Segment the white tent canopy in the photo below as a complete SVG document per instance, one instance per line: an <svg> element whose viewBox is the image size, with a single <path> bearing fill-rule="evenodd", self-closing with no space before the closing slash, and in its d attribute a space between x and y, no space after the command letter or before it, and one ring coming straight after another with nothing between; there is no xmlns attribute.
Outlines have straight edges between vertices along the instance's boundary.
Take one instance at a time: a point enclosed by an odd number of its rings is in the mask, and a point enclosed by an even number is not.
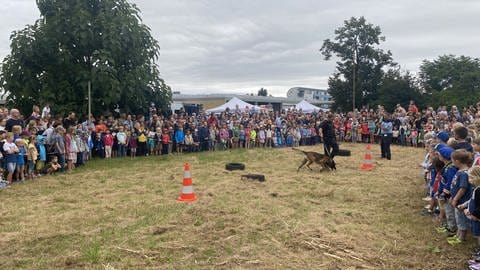
<svg viewBox="0 0 480 270"><path fill-rule="evenodd" d="M210 109L206 110L207 113L220 113L226 111L227 107L232 112L238 111L243 112L248 111L246 110L252 111L252 110L256 111L260 111L260 107L253 105L243 101L236 97L234 97L231 99L226 103L220 106Z"/></svg>
<svg viewBox="0 0 480 270"><path fill-rule="evenodd" d="M316 112L325 111L325 110L321 108L311 104L308 102L304 100L302 100L297 104L295 105L295 109L300 110L300 109L305 113L311 113Z"/></svg>

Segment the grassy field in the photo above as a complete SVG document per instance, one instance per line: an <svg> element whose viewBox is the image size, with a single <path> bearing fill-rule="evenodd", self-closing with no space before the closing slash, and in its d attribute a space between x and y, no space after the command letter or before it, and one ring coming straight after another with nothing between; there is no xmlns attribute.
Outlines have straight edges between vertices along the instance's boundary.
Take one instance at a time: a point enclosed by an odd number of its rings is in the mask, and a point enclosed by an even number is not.
<svg viewBox="0 0 480 270"><path fill-rule="evenodd" d="M431 217L424 217L419 214L424 204L421 173L418 165L424 156L421 149L392 147L393 157L391 161L378 159L378 146L373 147L376 170L364 172L357 170L363 163L366 146L345 144L341 147L352 150L352 157L336 157L338 172L319 172L319 167L312 165L313 171L306 169L295 172L304 156L289 149L264 149L201 153L176 156L105 160L92 162L70 174L59 174L0 190L0 269L464 269L473 240L462 246L452 247L447 244L444 236L435 232ZM183 180L183 166L186 161L190 163L195 192L199 198L195 203L177 202ZM267 177L264 183L239 179L242 173L261 173ZM244 162L246 171L225 171L225 162ZM302 148L320 152L321 146Z"/></svg>

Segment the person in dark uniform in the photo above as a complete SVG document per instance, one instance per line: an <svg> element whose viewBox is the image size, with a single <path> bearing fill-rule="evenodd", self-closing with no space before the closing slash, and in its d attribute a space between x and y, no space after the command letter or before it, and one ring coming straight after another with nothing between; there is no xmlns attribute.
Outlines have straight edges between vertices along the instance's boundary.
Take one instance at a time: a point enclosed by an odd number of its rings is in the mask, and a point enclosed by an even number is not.
<svg viewBox="0 0 480 270"><path fill-rule="evenodd" d="M319 135L320 135L324 145L324 151L325 155L329 155L330 152L331 154L331 158L338 154L339 148L339 147L336 141L335 132L333 122L333 114L329 112L326 116L325 120L319 125Z"/></svg>

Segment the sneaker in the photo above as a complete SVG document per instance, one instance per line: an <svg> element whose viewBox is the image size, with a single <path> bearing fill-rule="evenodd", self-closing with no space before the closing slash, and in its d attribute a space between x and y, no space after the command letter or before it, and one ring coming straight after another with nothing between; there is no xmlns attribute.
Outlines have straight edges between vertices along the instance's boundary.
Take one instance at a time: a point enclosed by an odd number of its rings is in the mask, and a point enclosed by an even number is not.
<svg viewBox="0 0 480 270"><path fill-rule="evenodd" d="M436 227L435 230L439 233L445 233L447 232L447 228L444 226L438 226L440 227Z"/></svg>
<svg viewBox="0 0 480 270"><path fill-rule="evenodd" d="M431 208L430 204L426 205L423 207L426 209L431 209Z"/></svg>
<svg viewBox="0 0 480 270"><path fill-rule="evenodd" d="M447 238L447 242L451 245L455 245L460 244L463 242L465 242L459 238L455 235L455 236Z"/></svg>
<svg viewBox="0 0 480 270"><path fill-rule="evenodd" d="M424 201L430 202L432 198L429 196L427 196L421 199Z"/></svg>
<svg viewBox="0 0 480 270"><path fill-rule="evenodd" d="M449 240L453 239L458 238L457 235L453 235L455 236L447 237L447 240Z"/></svg>

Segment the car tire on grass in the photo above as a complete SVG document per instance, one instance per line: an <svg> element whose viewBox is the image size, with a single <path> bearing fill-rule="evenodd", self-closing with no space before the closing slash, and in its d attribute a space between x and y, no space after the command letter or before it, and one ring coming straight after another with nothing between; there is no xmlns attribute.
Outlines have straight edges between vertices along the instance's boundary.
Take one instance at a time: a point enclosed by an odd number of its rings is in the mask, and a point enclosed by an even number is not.
<svg viewBox="0 0 480 270"><path fill-rule="evenodd" d="M337 156L351 156L351 151L349 150L344 149L340 149L338 152Z"/></svg>

